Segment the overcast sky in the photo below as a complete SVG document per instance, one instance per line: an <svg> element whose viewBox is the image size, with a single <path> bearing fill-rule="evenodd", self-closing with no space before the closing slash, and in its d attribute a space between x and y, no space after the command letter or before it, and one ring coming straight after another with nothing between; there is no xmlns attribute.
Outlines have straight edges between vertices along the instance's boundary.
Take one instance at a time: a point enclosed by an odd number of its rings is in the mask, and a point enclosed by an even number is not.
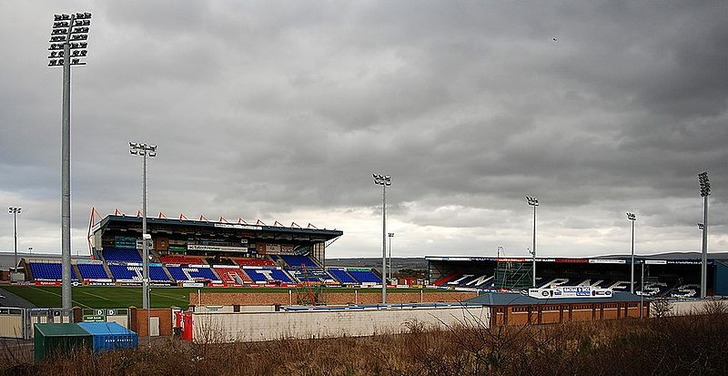
<svg viewBox="0 0 728 376"><path fill-rule="evenodd" d="M19 251L60 253L60 200L62 68L47 68L48 44L54 12L93 12L87 66L72 68L72 253L87 254L86 236L92 206L103 216L118 210L133 215L141 208L142 159L129 155L128 141L158 144L158 157L148 163L148 215L176 217L260 221L343 230L344 235L328 249L328 257L377 257L381 255L381 188L373 184L371 173L391 174L393 183L387 191L388 222L394 256L456 255L495 256L499 245L507 256L527 256L532 239L533 213L524 196L538 196L537 255L576 257L630 253L630 224L624 212L636 213L636 254L700 250L702 206L697 174L706 169L711 181L709 250L728 251L728 1L299 1L0 1L0 41L4 47L0 64L0 203L23 207L18 220ZM13 252L13 215L0 216L0 251Z"/></svg>

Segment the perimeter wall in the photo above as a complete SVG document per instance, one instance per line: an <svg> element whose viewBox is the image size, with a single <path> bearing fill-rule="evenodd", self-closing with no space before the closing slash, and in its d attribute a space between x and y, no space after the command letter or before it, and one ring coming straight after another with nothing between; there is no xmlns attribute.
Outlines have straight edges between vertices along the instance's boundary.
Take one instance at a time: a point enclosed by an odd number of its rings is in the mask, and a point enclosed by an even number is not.
<svg viewBox="0 0 728 376"><path fill-rule="evenodd" d="M202 306L236 306L291 305L299 304L298 300L305 295L305 291L300 292L292 290L278 292L253 292L239 293L209 292L189 293L189 305ZM432 290L416 290L409 292L392 292L387 294L387 304L426 303L449 302L460 302L477 296L477 292L455 292ZM380 290L371 289L364 292L357 290L349 292L327 292L321 296L322 303L333 305L358 304L376 304L381 302L381 295Z"/></svg>
<svg viewBox="0 0 728 376"><path fill-rule="evenodd" d="M193 313L193 341L199 343L222 343L238 341L264 341L295 338L300 339L351 336L365 336L406 332L415 327L426 329L436 327L444 328L460 325L479 325L487 327L490 321L490 307L463 307L389 309L377 310L349 310L261 312L255 313Z"/></svg>

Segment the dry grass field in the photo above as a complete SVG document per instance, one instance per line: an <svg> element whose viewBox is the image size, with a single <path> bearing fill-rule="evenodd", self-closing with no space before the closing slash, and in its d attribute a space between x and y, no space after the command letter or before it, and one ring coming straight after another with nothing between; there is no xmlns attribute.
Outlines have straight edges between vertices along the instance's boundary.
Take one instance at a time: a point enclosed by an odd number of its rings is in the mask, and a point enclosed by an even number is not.
<svg viewBox="0 0 728 376"><path fill-rule="evenodd" d="M30 351L13 352L7 345L0 355L0 375L87 375L91 376L118 375L410 375L693 375L728 375L728 315L724 307L698 316L574 323L559 325L485 328L481 327L454 327L443 330L426 330L416 324L409 324L407 333L358 338L283 340L262 343L192 344L169 338L135 350L120 351L97 355L81 352L33 365Z"/></svg>

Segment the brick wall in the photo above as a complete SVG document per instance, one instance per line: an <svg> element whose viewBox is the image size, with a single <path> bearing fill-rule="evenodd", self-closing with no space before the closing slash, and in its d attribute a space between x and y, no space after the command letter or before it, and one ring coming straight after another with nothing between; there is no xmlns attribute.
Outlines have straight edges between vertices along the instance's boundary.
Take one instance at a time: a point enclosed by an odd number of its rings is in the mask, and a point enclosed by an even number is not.
<svg viewBox="0 0 728 376"><path fill-rule="evenodd" d="M129 322L129 329L137 333L141 337L149 335L148 317L159 317L159 336L172 336L172 316L170 308L152 308L148 310L131 306L129 310L130 317Z"/></svg>

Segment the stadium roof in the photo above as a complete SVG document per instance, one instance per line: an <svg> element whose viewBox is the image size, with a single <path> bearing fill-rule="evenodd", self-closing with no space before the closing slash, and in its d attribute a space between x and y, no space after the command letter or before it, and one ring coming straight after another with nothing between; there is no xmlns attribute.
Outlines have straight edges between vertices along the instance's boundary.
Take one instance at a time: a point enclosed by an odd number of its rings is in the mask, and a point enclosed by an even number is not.
<svg viewBox="0 0 728 376"><path fill-rule="evenodd" d="M485 293L474 298L463 301L463 303L474 304L481 304L491 306L518 305L549 304L597 303L601 302L606 303L639 302L641 298L637 295L626 292L620 292L614 291L612 298L569 298L547 299L537 299L521 293Z"/></svg>
<svg viewBox="0 0 728 376"><path fill-rule="evenodd" d="M199 229L205 229L220 232L227 230L234 231L247 231L252 232L262 238L278 239L282 239L290 237L294 238L298 236L306 240L313 241L327 241L343 235L343 231L325 229L278 226L272 226L261 224L233 223L221 221L159 218L147 217L147 223L150 233L154 233L166 228L185 227ZM142 220L141 216L108 215L93 226L91 230L93 232L113 226L129 227L133 224L137 224L141 227Z"/></svg>
<svg viewBox="0 0 728 376"><path fill-rule="evenodd" d="M628 256L622 256L618 257L612 256L607 257L583 258L536 258L537 262L541 263L545 262L558 263L585 264L629 264L632 259ZM495 257L479 257L457 256L427 256L424 258L428 261L461 262L531 262L532 258L525 257L521 258L503 257L499 258ZM643 259L646 265L676 264L689 265L697 265L701 264L700 257L695 258L690 255L684 258L659 259L654 256L647 257L643 256L635 256L635 263L640 264ZM721 258L713 258L709 253L709 263L712 264L713 260Z"/></svg>

